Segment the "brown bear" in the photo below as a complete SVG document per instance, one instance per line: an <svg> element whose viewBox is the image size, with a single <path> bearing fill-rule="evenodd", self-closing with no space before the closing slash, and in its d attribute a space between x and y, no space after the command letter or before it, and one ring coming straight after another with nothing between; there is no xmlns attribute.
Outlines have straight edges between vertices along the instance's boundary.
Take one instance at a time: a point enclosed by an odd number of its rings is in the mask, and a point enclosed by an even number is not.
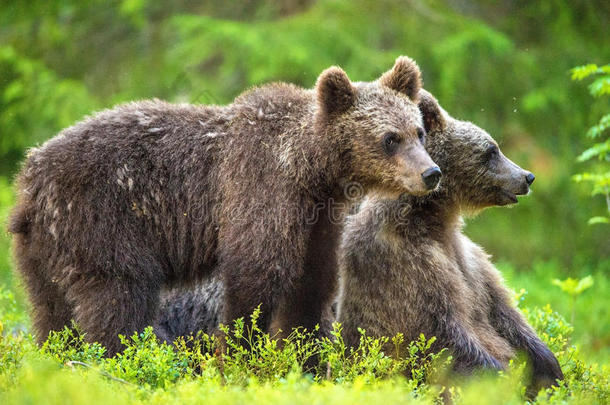
<svg viewBox="0 0 610 405"><path fill-rule="evenodd" d="M339 256L340 278L338 320L343 326L343 337L348 344L357 345L360 337L359 328L374 336L392 336L403 332L406 341L415 340L421 332L428 337L436 336L435 348L448 348L453 357L456 372L469 372L478 367L504 369L517 350L529 355L533 374L530 394L563 378L558 361L511 302L510 294L486 253L462 233L462 213L473 214L489 206L517 203L517 195L527 194L534 179L533 174L520 168L501 153L496 142L484 131L471 123L456 120L449 116L429 93L420 92L420 106L428 132L427 149L430 155L439 165L444 174L441 184L435 192L423 197L402 196L398 200L367 196L358 213L347 218Z"/></svg>
<svg viewBox="0 0 610 405"><path fill-rule="evenodd" d="M424 129L416 101L421 84L419 68L410 58L399 57L393 68L373 83L352 83L341 69L332 66L321 74L314 89L308 90L288 84L273 84L247 91L228 106L199 106L167 103L158 100L129 103L99 113L67 129L38 148L32 149L17 179L18 202L10 218L18 267L26 285L32 305L35 330L39 341L74 318L89 340L102 342L110 355L121 349L117 334L129 334L153 323L162 287L191 283L209 275L213 269L221 275L226 290L223 321L249 315L256 306L261 305L263 328L287 330L296 325L313 328L336 287L335 253L341 226L323 210L347 199L344 190L355 183L364 190L375 189L392 194L409 193L422 196L436 187L441 173L422 145Z"/></svg>
<svg viewBox="0 0 610 405"><path fill-rule="evenodd" d="M496 143L486 132L471 123L455 120L444 111L430 94L421 90L419 104L428 133L426 146L432 158L437 161L445 174L438 190L426 197L414 198L403 196L397 201L367 197L356 215L349 217L340 251L341 265L339 308L339 320L343 325L343 336L348 345L357 346L360 338L358 327L364 328L370 336L390 336L403 332L408 342L415 339L421 334L437 337L436 348L448 347L454 356L456 369L465 373L476 367L504 368L517 349L525 351L532 362L534 378L530 393L563 377L558 361L511 303L509 294L487 255L461 232L463 211L473 213L491 205L504 205L516 202L516 194L526 194L535 176L515 165L500 152ZM163 296L157 327L172 339L202 330L209 333L216 328L223 303L223 286L217 278L191 290L173 290ZM322 329L328 328L331 311L328 307Z"/></svg>

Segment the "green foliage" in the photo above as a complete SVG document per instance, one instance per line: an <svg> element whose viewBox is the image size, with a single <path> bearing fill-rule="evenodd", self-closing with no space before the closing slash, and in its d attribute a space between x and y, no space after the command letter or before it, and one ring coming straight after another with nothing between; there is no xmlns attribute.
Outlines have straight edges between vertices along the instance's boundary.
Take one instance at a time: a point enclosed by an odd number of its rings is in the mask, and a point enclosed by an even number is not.
<svg viewBox="0 0 610 405"><path fill-rule="evenodd" d="M20 328L24 328L27 321L25 313L19 310L19 307L14 295L11 291L0 285L0 334L4 330L12 332Z"/></svg>
<svg viewBox="0 0 610 405"><path fill-rule="evenodd" d="M602 134L604 134L607 129L610 128L610 113L601 118L599 123L590 128L587 133L587 137L592 139L596 139L601 138ZM586 159L579 158L581 161Z"/></svg>
<svg viewBox="0 0 610 405"><path fill-rule="evenodd" d="M590 218L588 222L590 225L597 224L606 224L610 223L610 171L603 172L609 167L602 162L610 162L610 130L610 114L606 114L600 120L598 124L590 128L587 133L587 137L596 141L593 145L584 151L578 156L577 161L582 162L597 158L600 163L601 173L591 173L587 172L575 175L573 178L576 182L588 182L592 184L591 195L601 195L605 196L607 205L608 217L604 216L597 216ZM610 64L599 67L593 63L588 65L577 67L572 69L572 80L582 80L594 76L599 76L589 86L589 91L592 96L599 97L606 95L610 95Z"/></svg>
<svg viewBox="0 0 610 405"><path fill-rule="evenodd" d="M481 376L462 381L444 376L451 360L429 350L434 340L423 337L406 345L401 337L373 339L363 332L359 347L347 350L342 340L340 324L335 325L332 339L316 339L310 334L297 330L279 342L261 331L256 324L259 315L256 311L248 324L240 320L224 333L226 351L219 353L216 339L201 334L180 340L173 345L158 342L150 328L121 341L125 346L124 352L112 358L103 358L103 350L99 345L86 343L82 334L72 327L51 334L41 349L37 349L29 336L22 333L0 336L0 401L7 404L44 403L100 402L112 396L113 402L129 404L144 403L194 403L207 398L219 403L315 402L336 402L385 400L400 403L437 404L443 391L451 392L458 404L476 403L485 393L493 393L494 402L499 404L521 402L525 380L524 363L514 361L508 371L498 376ZM541 393L535 403L603 403L610 398L608 382L610 370L582 362L578 348L567 343L573 328L547 306L523 311L542 338L557 355L566 376L566 383ZM303 366L308 358L315 359L318 365L304 374ZM387 349L405 354L397 357L383 351ZM449 381L451 385L441 388Z"/></svg>
<svg viewBox="0 0 610 405"><path fill-rule="evenodd" d="M575 346L568 343L570 339L573 329L561 316L556 313L548 305L543 308L536 308L531 311L526 309L523 311L542 339L557 356L565 376L565 380L560 387L555 389L552 398L540 393L537 399L536 403L564 403L569 400L575 403L597 403L602 404L610 400L610 387L608 377L610 370L605 367L599 372L595 366L587 365L581 358L579 349Z"/></svg>
<svg viewBox="0 0 610 405"><path fill-rule="evenodd" d="M571 297L577 297L589 288L593 286L594 282L593 277L590 275L579 280L571 278L571 277L564 280L554 279L553 284L557 286Z"/></svg>
<svg viewBox="0 0 610 405"><path fill-rule="evenodd" d="M583 358L589 361L604 364L610 363L610 323L599 321L608 317L607 304L600 298L610 295L610 280L606 275L610 269L610 261L606 261L597 269L581 266L575 273L575 279L581 279L591 275L595 282L590 288L581 294L576 301L560 289L552 286L553 279L563 278L563 272L558 262L536 262L526 271L517 271L513 266L506 263L499 263L498 266L507 279L509 285L522 287L529 292L520 296L520 306L526 309L536 307L544 308L548 305L568 320L575 319L571 326L575 328L571 336L571 341L579 345Z"/></svg>
<svg viewBox="0 0 610 405"><path fill-rule="evenodd" d="M77 119L93 111L96 105L91 96L83 85L77 81L58 78L56 74L40 62L24 57L9 46L0 46L0 75L3 79L0 83L0 126L5 134L0 139L0 159L3 163L0 167L3 173L12 168L3 165L9 163L25 149L47 139L52 134L71 124Z"/></svg>
<svg viewBox="0 0 610 405"><path fill-rule="evenodd" d="M221 325L221 330L225 333L224 342L226 349L223 353L222 362L225 377L229 383L242 384L252 379L262 380L266 381L275 379L284 378L291 372L302 372L306 361L317 354L318 350L313 341L313 334L301 329L296 329L286 338L279 340L270 336L260 329L257 322L260 315L260 308L251 315L250 323L246 325L243 319L236 320L232 329ZM240 371L246 366L247 375Z"/></svg>
<svg viewBox="0 0 610 405"><path fill-rule="evenodd" d="M23 333L11 334L12 335L5 334L6 331L2 330L0 333L0 393L7 390L14 385L17 374L22 366L25 356L36 351L34 343L31 336Z"/></svg>
<svg viewBox="0 0 610 405"><path fill-rule="evenodd" d="M586 290L593 286L594 282L593 277L589 275L579 280L571 278L571 277L564 280L553 279L552 283L557 286L565 293L570 297L571 307L571 323L574 324L575 318L576 299Z"/></svg>
<svg viewBox="0 0 610 405"><path fill-rule="evenodd" d="M12 279L11 275L10 252L8 233L4 230L8 220L9 211L14 202L14 197L8 179L0 176L0 227L4 228L0 230L0 283L9 283Z"/></svg>
<svg viewBox="0 0 610 405"><path fill-rule="evenodd" d="M67 367L62 369L57 363L45 357L34 354L25 360L14 377L15 385L4 391L0 392L0 401L4 404L91 404L102 403L125 404L140 404L135 395L104 378L94 371L83 371Z"/></svg>
<svg viewBox="0 0 610 405"><path fill-rule="evenodd" d="M372 383L385 379L398 377L407 371L416 386L425 383L426 377L448 362L440 362L440 353L431 353L430 348L435 339L427 339L422 335L419 340L404 345L408 349L398 358L387 357L391 353L383 353L390 339L367 337L363 331L359 348L346 348L340 333L340 325L336 324L333 333L334 339L316 339L312 333L297 328L285 338L277 339L262 331L257 324L260 313L257 309L247 324L241 319L236 320L232 328L222 327L224 333L222 346L215 337L202 333L179 339L172 345L159 342L150 327L140 334L135 334L129 338L120 337L125 349L113 358L103 358L105 349L96 343L88 343L74 325L59 332L52 332L39 351L44 356L68 367L87 367L117 381L136 385L146 389L167 388L178 381L198 376L218 380L231 385L246 386L254 381L271 383L309 372L316 381L326 380L336 383L352 383L356 381ZM392 347L398 348L404 344L402 336L397 334L392 340Z"/></svg>
<svg viewBox="0 0 610 405"><path fill-rule="evenodd" d="M66 364L71 361L78 362L97 362L102 358L106 349L97 343L89 343L84 341L82 335L75 324L70 327L66 327L61 331L51 331L48 338L40 349L42 353L62 364Z"/></svg>
<svg viewBox="0 0 610 405"><path fill-rule="evenodd" d="M549 347L555 353L562 354L567 347L568 338L572 335L573 329L571 325L567 323L563 317L551 309L550 305L547 305L542 308L537 307L531 310L527 308L521 308L521 310L526 317L528 321L538 333L541 338Z"/></svg>
<svg viewBox="0 0 610 405"><path fill-rule="evenodd" d="M427 339L421 334L419 340L405 344L402 333L390 338L386 337L376 338L366 335L365 330L360 330L361 335L358 348L347 347L341 335L341 324L335 323L331 334L332 338L323 338L320 353L321 364L326 366L326 378L337 383L350 382L357 380L371 383L383 379L407 373L415 383L420 384L424 382L426 377L436 372L441 360L442 353L434 353L429 350L436 338Z"/></svg>
<svg viewBox="0 0 610 405"><path fill-rule="evenodd" d="M12 271L13 266L11 262L11 252L8 233L6 231L6 226L10 209L14 201L14 194L6 178L0 176L0 318L4 324L5 331L12 331L13 329L24 328L27 323L27 316L24 310L25 302L23 291L18 285Z"/></svg>
<svg viewBox="0 0 610 405"><path fill-rule="evenodd" d="M160 344L150 327L140 334L134 334L130 339L120 336L121 340L125 347L123 352L108 360L103 364L103 369L117 378L145 387L164 388L177 381L177 379L193 371L188 368L189 362L165 342Z"/></svg>

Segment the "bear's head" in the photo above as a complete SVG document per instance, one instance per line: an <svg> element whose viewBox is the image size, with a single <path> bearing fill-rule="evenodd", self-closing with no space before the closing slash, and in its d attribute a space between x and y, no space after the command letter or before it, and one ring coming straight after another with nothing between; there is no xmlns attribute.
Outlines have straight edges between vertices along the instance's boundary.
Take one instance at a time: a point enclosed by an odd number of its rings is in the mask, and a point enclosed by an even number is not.
<svg viewBox="0 0 610 405"><path fill-rule="evenodd" d="M460 208L466 211L475 212L490 206L517 203L517 195L526 195L535 177L532 173L521 168L506 157L500 150L496 141L485 131L472 123L458 120L451 117L440 106L435 98L422 88L419 93L419 106L428 135L427 149L430 155L439 165L444 174L439 191L447 193L459 204Z"/></svg>
<svg viewBox="0 0 610 405"><path fill-rule="evenodd" d="M425 131L421 115L416 102L421 85L420 72L415 62L406 57L399 57L392 69L384 74L376 81L368 83L352 83L344 71L337 67L332 67L326 70L319 76L316 86L317 99L316 130L345 144L340 147L347 151L345 159L352 181L361 183L364 189L376 189L386 194L396 196L405 192L412 195L422 196L435 189L439 182L442 172L424 149Z"/></svg>

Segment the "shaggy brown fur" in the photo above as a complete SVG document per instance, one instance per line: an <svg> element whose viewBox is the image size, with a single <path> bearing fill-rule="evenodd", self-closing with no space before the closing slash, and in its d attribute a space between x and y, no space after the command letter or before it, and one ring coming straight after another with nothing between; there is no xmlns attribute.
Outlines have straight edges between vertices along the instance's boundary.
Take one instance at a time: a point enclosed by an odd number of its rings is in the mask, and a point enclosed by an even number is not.
<svg viewBox="0 0 610 405"><path fill-rule="evenodd" d="M446 174L440 188L432 195L423 199L402 198L398 201L369 198L359 213L349 219L342 248L341 308L340 319L344 327L343 336L350 345L357 345L359 338L358 327L364 327L370 335L392 336L401 331L409 342L422 333L438 336L436 347L449 347L455 357L456 369L464 372L480 366L503 369L516 350L523 350L528 354L533 366L534 380L530 387L530 396L539 388L563 377L556 359L510 302L509 294L496 270L483 250L462 234L460 212L466 210L472 212L491 205L502 205L514 201L514 194L522 194L528 191L528 174L502 156L492 138L473 124L454 120L442 111L433 97L422 90L419 104L428 133L427 148ZM158 329L171 339L202 331L209 333L216 328L222 300L223 287L219 280L211 280L200 287L189 291L176 289L164 296L159 314ZM322 330L328 331L333 317L329 306L323 319Z"/></svg>
<svg viewBox="0 0 610 405"><path fill-rule="evenodd" d="M168 342L172 342L177 338L196 334L201 331L208 334L214 334L221 320L220 316L223 311L224 300L223 296L224 292L222 280L218 277L213 277L203 282L189 288L175 288L162 292L158 315L154 325L155 331ZM336 319L337 296L335 293L333 304L325 307L319 325L320 336L331 338L332 324Z"/></svg>
<svg viewBox="0 0 610 405"><path fill-rule="evenodd" d="M220 317L223 311L224 300L222 280L218 277L214 277L190 288L174 288L161 294L161 301L158 312L158 317L155 321L154 326L155 332L171 342L177 338L196 334L197 332L202 331L208 334L213 334L221 321Z"/></svg>
<svg viewBox="0 0 610 405"><path fill-rule="evenodd" d="M358 345L360 327L372 336L393 336L401 331L407 342L416 339L420 333L437 337L436 348L448 347L455 358L455 369L466 373L477 367L503 369L518 349L526 352L531 361L534 379L531 390L551 384L563 377L558 361L511 303L510 296L499 274L483 250L462 233L462 211L475 212L485 207L516 202L515 195L528 193L534 175L515 165L500 152L494 140L484 131L470 123L455 120L442 111L432 96L422 91L420 106L428 129L427 150L445 174L439 189L426 197L416 198L406 196L394 201L368 196L357 214L347 219L340 254L340 293L338 319L342 324L346 343Z"/></svg>
<svg viewBox="0 0 610 405"><path fill-rule="evenodd" d="M430 191L421 174L434 165L417 137L423 122L415 101L420 84L419 71L413 61L402 56L383 82L352 84L342 70L333 66L321 74L313 91L286 84L272 84L246 92L226 107L175 105L156 100L131 103L104 111L73 126L31 152L17 179L19 198L8 227L14 235L15 255L32 303L35 328L39 341L74 318L90 340L103 342L111 355L121 348L116 334L129 334L153 323L162 287L194 282L218 270L226 289L224 311L221 317L225 322L249 314L261 303L263 326L286 330L298 325L313 328L334 292L336 283L335 254L340 228L324 211L333 203L345 201L344 187L355 181L365 189L378 189L391 194L406 192L421 196ZM386 142L389 133L394 134L390 149Z"/></svg>

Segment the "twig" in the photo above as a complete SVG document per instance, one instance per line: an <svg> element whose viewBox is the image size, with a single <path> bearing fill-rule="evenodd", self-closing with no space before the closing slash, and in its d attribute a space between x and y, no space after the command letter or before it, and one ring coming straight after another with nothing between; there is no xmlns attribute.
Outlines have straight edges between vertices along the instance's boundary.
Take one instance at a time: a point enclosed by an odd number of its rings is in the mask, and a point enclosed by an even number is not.
<svg viewBox="0 0 610 405"><path fill-rule="evenodd" d="M93 370L112 380L125 384L129 385L133 385L133 384L123 379L114 376L104 371L98 369L89 364L83 362L77 361L69 361L64 364L67 366L72 367L76 365L82 366Z"/></svg>

